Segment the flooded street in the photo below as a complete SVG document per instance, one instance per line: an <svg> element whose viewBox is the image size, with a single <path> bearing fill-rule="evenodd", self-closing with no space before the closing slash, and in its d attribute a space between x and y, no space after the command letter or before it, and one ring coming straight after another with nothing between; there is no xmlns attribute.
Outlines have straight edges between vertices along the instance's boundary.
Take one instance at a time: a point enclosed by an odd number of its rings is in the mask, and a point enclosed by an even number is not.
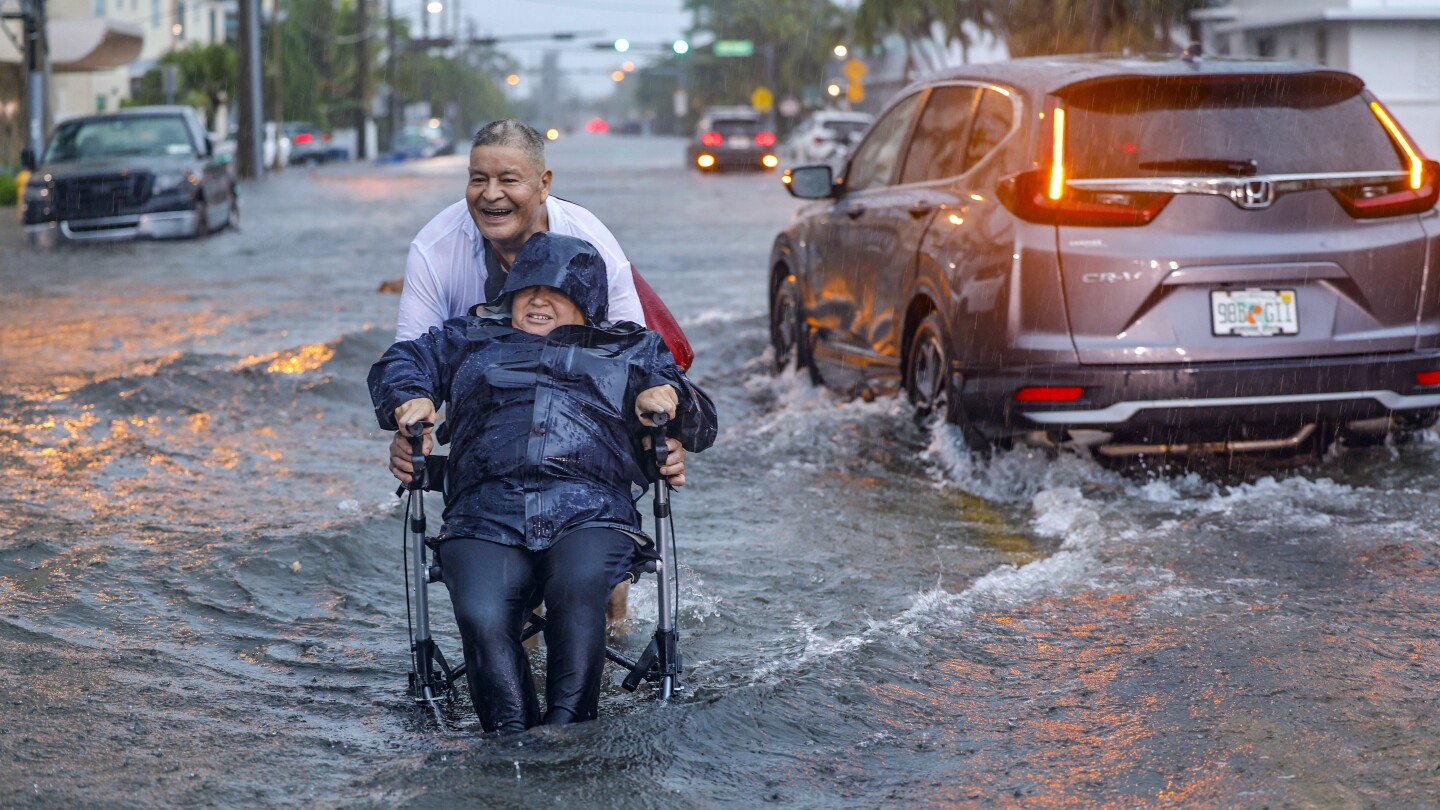
<svg viewBox="0 0 1440 810"><path fill-rule="evenodd" d="M771 240L797 207L773 175L702 176L683 168L683 141L579 135L551 146L552 192L596 212L686 328L699 356L691 375L715 397L722 425L715 448L690 459L691 484L675 496L685 690L668 706L621 690L611 668L598 722L498 739L483 737L467 702L456 702L441 730L404 695L408 656L399 508L363 377L392 339L397 298L376 288L402 275L409 238L464 189L463 156L390 166L294 170L243 190L243 230L198 242L140 243L29 252L13 219L0 223L0 603L0 807L179 806L456 807L750 807L767 802L800 807L1419 807L1440 797L1440 543L1440 440L1331 452L1320 464L1229 474L1116 472L1075 456L1020 449L972 459L954 428L919 429L902 401L849 401L811 387L803 373L770 374L765 267ZM616 645L635 653L651 633L656 597L648 580L631 593L633 620ZM452 661L460 655L443 587L434 589L437 636Z"/></svg>

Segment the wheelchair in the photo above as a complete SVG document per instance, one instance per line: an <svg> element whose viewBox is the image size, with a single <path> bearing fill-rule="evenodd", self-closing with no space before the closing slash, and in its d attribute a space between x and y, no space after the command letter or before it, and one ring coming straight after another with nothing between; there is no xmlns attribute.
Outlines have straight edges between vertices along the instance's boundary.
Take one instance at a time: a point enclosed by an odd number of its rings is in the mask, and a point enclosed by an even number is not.
<svg viewBox="0 0 1440 810"><path fill-rule="evenodd" d="M441 489L444 456L427 458L423 453L423 435L429 423L418 423L408 427L414 473L410 484L397 489L397 495L408 492L405 521L404 545L407 615L411 646L411 670L408 677L407 696L428 709L439 724L444 724L439 701L452 698L459 680L467 676L465 663L452 667L433 638L430 629L428 587L441 580L436 538L427 536L423 491ZM669 455L665 434L666 414L652 414L651 453L656 464L650 474L653 490L654 545L642 549L638 559L621 580L635 583L646 574L654 574L658 589L658 617L655 630L646 648L635 659L607 646L606 658L627 672L622 684L627 691L636 691L642 682L656 685L656 696L667 702L677 690L683 665L676 626L678 573L669 496L672 487L657 474ZM524 641L544 630L545 618L532 612L521 634Z"/></svg>

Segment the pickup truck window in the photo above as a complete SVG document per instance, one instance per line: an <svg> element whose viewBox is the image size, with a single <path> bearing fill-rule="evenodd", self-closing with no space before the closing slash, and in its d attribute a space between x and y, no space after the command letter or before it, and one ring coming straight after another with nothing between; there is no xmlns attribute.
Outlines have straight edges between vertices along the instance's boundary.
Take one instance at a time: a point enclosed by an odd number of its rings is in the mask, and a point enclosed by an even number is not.
<svg viewBox="0 0 1440 810"><path fill-rule="evenodd" d="M45 154L46 164L98 158L134 156L189 156L195 154L195 148L184 120L178 116L127 116L114 118L85 119L66 123L59 126Z"/></svg>

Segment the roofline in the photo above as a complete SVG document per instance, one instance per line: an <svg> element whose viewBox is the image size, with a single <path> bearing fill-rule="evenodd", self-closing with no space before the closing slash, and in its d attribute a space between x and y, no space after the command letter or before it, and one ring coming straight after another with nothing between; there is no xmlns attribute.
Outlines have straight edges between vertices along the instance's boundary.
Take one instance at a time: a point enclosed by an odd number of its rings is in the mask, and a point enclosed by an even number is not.
<svg viewBox="0 0 1440 810"><path fill-rule="evenodd" d="M1332 22L1414 22L1440 21L1440 8L1378 9L1364 9L1340 8L1306 13L1272 17L1246 22L1240 21L1237 16L1221 23L1219 16L1211 19L1217 22L1214 29L1216 33L1224 34L1303 25L1314 25ZM1212 20L1192 15L1192 19L1207 22Z"/></svg>

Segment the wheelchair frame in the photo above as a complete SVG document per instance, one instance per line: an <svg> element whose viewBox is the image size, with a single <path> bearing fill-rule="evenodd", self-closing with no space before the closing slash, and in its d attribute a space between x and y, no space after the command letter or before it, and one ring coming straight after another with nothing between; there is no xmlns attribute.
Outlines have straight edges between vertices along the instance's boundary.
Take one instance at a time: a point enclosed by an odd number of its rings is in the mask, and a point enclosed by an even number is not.
<svg viewBox="0 0 1440 810"><path fill-rule="evenodd" d="M409 427L413 481L396 492L409 491L404 535L407 612L411 644L411 670L409 674L407 694L419 704L427 706L438 723L444 724L438 702L452 696L457 682L467 674L464 662L452 667L432 637L429 618L428 586L442 579L439 565L430 561L435 547L434 538L427 537L423 492L431 487L426 458L423 453L423 436L430 423L418 423ZM658 699L669 700L678 687L683 664L675 624L677 608L675 586L677 572L669 496L672 486L656 473L654 477L654 556L639 560L624 576L632 584L647 572L656 574L659 612L656 629L643 653L635 660L608 646L605 657L628 672L621 685L628 691L636 691L641 681L658 684ZM668 451L665 440L666 414L652 414L651 450L657 470L666 463ZM538 614L531 614L522 633L522 642L542 631L546 621Z"/></svg>

